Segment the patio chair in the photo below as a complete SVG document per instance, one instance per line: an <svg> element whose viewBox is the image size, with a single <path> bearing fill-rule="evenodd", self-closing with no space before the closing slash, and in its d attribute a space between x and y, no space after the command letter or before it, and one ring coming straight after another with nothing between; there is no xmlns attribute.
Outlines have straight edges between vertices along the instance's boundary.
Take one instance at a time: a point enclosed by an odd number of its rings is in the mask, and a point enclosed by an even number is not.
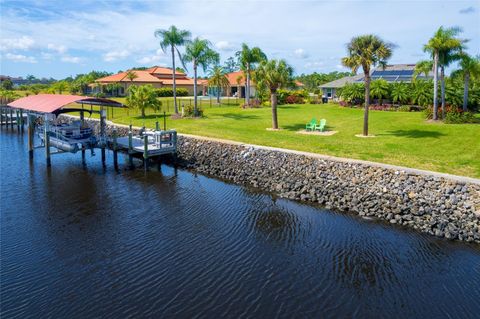
<svg viewBox="0 0 480 319"><path fill-rule="evenodd" d="M313 119L308 123L306 125L306 130L309 130L313 131L315 129L316 125L316 120L315 118L311 118Z"/></svg>
<svg viewBox="0 0 480 319"><path fill-rule="evenodd" d="M323 132L325 128L326 124L326 120L325 119L321 119L320 123L319 125L315 125L315 128L313 129L318 130L321 132Z"/></svg>

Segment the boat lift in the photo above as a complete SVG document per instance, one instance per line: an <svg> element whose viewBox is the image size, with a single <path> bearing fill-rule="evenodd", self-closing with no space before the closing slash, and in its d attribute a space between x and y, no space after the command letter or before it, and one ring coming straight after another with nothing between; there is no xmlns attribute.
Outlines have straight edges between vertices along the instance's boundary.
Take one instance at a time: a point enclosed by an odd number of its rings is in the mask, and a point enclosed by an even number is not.
<svg viewBox="0 0 480 319"><path fill-rule="evenodd" d="M68 152L73 153L82 151L82 160L85 161L85 151L90 149L93 155L94 148L101 148L102 163L105 163L105 150L110 147L114 152L114 163L117 167L117 151L124 150L128 152L130 164L132 164L132 156L138 153L143 155L144 162L146 168L148 158L165 154L176 154L177 133L173 130L159 130L158 123L156 129L152 132L142 131L139 137L133 135L133 131L131 126L127 137L119 137L115 128L111 137L107 137L106 126L106 107L126 107L121 103L110 99L69 95L40 94L22 98L8 104L11 115L13 110L23 117L23 111L27 111L28 141L29 157L33 158L34 148L45 148L47 166L51 165L51 155ZM85 124L85 113L96 113L100 115L100 123L99 132L95 132ZM80 114L79 120L66 124L55 124L58 115L71 112L76 112ZM43 144L35 146L34 141L35 131L39 136ZM72 103L81 104L82 108L63 108ZM51 146L57 150L53 154L50 150ZM84 104L91 105L90 109L85 109ZM92 105L99 106L99 110L94 110ZM37 125L42 119L43 125Z"/></svg>

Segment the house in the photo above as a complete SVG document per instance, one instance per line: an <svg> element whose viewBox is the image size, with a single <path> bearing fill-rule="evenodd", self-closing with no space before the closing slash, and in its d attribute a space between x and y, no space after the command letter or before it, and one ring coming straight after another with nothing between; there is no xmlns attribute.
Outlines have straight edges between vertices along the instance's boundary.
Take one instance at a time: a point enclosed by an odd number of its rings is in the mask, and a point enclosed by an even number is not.
<svg viewBox="0 0 480 319"><path fill-rule="evenodd" d="M243 71L237 71L235 72L227 73L226 75L228 79L229 83L229 87L226 89L222 89L221 95L223 96L245 98L245 91L246 81L245 76ZM217 96L217 87L208 87L208 81L204 82L207 87L203 90L208 92L208 95ZM252 80L250 80L250 97L255 97L256 95L255 82ZM296 86L299 88L303 88L304 84L298 81L295 81Z"/></svg>
<svg viewBox="0 0 480 319"><path fill-rule="evenodd" d="M371 80L383 79L390 83L397 82L411 83L414 77L415 64L395 64L393 65L388 65L384 68L378 67L371 71ZM355 83L364 83L364 74L359 74L357 75L344 77L321 85L318 87L322 89L323 97L330 99L338 99L337 92L339 88L343 88L346 84ZM423 74L416 76L420 79L429 79L433 78L433 72L426 76Z"/></svg>
<svg viewBox="0 0 480 319"><path fill-rule="evenodd" d="M129 86L134 85L144 85L149 84L156 88L169 87L173 87L173 80L172 69L164 67L155 66L145 70L132 70L136 77L130 80L128 76L127 77L128 71L123 72L97 79L94 85L94 93L99 91L103 93L105 85L112 84L120 84L119 91L119 95L125 95ZM176 83L176 88L184 88L188 90L189 95L193 95L194 80L186 76L186 74L179 71L175 71ZM200 89L201 87L201 81L197 81Z"/></svg>

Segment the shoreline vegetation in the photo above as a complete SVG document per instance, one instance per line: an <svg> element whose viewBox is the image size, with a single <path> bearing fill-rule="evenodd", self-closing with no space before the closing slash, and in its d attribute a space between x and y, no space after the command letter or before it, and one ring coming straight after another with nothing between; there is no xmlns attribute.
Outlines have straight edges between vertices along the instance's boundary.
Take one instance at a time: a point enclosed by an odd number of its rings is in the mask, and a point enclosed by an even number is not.
<svg viewBox="0 0 480 319"><path fill-rule="evenodd" d="M266 131L271 124L270 108L266 107L243 109L232 100L223 99L220 105L213 103L210 108L208 100L203 100L203 118L183 118L179 120L172 119L173 109L166 104L167 99L162 99L163 103L162 108L156 112L147 108L144 119L137 109L109 109L107 119L115 123L154 129L156 120L163 128L163 112L166 111L166 125L168 129L175 129L180 133L230 140L244 143L295 150L340 157L356 159L476 178L480 178L480 146L477 141L480 134L480 124L445 124L441 122L426 121L422 112L406 112L370 111L370 129L375 138L363 139L354 136L362 132L363 109L342 107L335 103L323 104L296 104L280 105L278 113L281 131ZM339 131L335 135L323 136L297 134L311 118L327 118L327 131ZM114 98L123 103L124 98ZM182 98L178 104L182 106Z"/></svg>

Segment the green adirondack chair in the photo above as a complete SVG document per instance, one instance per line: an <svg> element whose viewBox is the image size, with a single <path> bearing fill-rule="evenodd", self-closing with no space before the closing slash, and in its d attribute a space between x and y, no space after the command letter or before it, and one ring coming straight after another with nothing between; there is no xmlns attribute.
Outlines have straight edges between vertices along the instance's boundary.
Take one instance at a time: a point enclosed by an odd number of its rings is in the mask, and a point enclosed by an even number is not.
<svg viewBox="0 0 480 319"><path fill-rule="evenodd" d="M319 125L315 125L315 128L314 129L319 131L322 132L324 131L326 125L326 121L325 119L321 119L321 120Z"/></svg>
<svg viewBox="0 0 480 319"><path fill-rule="evenodd" d="M306 125L306 130L311 130L313 131L315 129L316 125L316 120L315 118L311 118L313 119L308 123Z"/></svg>

